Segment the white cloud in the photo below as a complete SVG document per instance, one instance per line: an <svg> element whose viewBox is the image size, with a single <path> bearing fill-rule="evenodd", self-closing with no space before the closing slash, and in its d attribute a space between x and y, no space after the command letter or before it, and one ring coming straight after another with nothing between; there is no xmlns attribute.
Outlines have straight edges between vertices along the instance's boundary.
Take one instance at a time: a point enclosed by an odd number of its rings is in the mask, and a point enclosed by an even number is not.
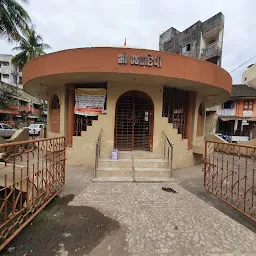
<svg viewBox="0 0 256 256"><path fill-rule="evenodd" d="M252 57L256 55L255 46L255 41L256 37L254 33L256 22L254 16L256 4L253 0L217 0L213 1L207 0L196 0L192 1L182 0L177 1L163 0L159 1L151 0L131 0L127 1L117 0L72 0L30 0L29 5L24 5L30 14L35 25L38 33L43 36L45 42L52 46L52 51L56 51L68 48L95 46L123 46L124 38L127 37L127 45L141 48L158 49L158 38L160 33L172 26L182 31L199 20L203 21L207 19L221 11L225 16L225 22L224 45L222 66L229 71L233 69ZM14 53L10 50L15 46L9 44L2 39L0 42L1 53ZM235 83L239 83L241 79L241 74L246 67L246 65L231 74Z"/></svg>

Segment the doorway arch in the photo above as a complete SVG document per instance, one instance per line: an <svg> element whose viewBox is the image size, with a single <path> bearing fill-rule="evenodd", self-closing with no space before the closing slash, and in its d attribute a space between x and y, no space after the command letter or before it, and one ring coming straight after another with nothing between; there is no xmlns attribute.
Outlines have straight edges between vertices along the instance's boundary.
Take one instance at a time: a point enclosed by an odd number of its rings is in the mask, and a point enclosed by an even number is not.
<svg viewBox="0 0 256 256"><path fill-rule="evenodd" d="M50 114L51 112L51 132L56 133L60 133L60 104L58 96L55 94L52 99L51 104L51 109Z"/></svg>
<svg viewBox="0 0 256 256"><path fill-rule="evenodd" d="M134 91L129 91L121 95L117 101L116 105L115 122L115 148L122 150L136 150L151 151L153 147L153 139L154 107L152 99L145 93L140 91L132 90Z"/></svg>

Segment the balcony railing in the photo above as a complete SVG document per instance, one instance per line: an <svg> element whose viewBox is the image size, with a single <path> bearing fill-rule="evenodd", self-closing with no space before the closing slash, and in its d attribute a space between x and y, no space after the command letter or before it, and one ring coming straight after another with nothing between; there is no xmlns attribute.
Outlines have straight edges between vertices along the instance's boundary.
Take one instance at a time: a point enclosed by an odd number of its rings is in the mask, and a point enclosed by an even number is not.
<svg viewBox="0 0 256 256"><path fill-rule="evenodd" d="M203 49L202 48L201 59L205 60L215 57L219 57L221 54L221 43L218 41L216 41L208 45Z"/></svg>
<svg viewBox="0 0 256 256"><path fill-rule="evenodd" d="M40 110L38 109L26 106L16 106L14 105L9 107L12 109L13 109L21 111L31 111L31 113L38 114L40 114Z"/></svg>
<svg viewBox="0 0 256 256"><path fill-rule="evenodd" d="M220 116L234 116L235 114L235 110L231 109L222 109L220 113Z"/></svg>

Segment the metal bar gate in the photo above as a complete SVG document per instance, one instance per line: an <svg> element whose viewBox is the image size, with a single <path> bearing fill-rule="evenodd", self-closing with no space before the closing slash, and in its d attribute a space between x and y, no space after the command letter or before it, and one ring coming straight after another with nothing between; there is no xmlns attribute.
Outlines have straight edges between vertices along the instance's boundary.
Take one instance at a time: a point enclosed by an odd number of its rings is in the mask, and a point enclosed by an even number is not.
<svg viewBox="0 0 256 256"><path fill-rule="evenodd" d="M220 142L207 141L205 144L204 178L204 185L205 189L215 196L242 213L256 222L256 147Z"/></svg>
<svg viewBox="0 0 256 256"><path fill-rule="evenodd" d="M19 142L0 144L0 251L28 224L61 190L65 182L65 137L58 137L47 139L31 140L23 142Z"/></svg>

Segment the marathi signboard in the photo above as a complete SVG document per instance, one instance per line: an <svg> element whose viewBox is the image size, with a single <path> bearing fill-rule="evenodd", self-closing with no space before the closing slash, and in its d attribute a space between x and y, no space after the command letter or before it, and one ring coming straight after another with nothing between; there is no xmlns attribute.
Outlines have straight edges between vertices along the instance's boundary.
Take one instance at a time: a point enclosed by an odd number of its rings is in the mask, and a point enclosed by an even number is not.
<svg viewBox="0 0 256 256"><path fill-rule="evenodd" d="M75 114L89 116L97 116L98 114L102 114L104 111L104 107L106 95L106 89L100 88L79 88L75 90Z"/></svg>
<svg viewBox="0 0 256 256"><path fill-rule="evenodd" d="M146 66L151 67L155 66L156 67L161 68L162 62L162 57L160 56L154 57L150 54L147 55L149 56L145 56L131 55L130 57L125 53L118 55L118 64L122 64L125 65L129 63L132 65Z"/></svg>

